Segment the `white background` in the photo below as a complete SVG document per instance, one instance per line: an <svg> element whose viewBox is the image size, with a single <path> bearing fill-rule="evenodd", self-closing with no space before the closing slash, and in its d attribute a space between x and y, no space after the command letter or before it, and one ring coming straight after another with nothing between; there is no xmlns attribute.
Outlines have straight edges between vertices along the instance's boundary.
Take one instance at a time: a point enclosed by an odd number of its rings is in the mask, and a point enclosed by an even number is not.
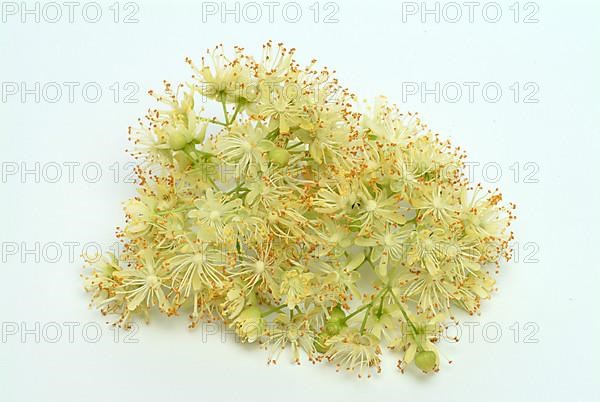
<svg viewBox="0 0 600 402"><path fill-rule="evenodd" d="M0 347L0 400L7 401L291 400L524 401L592 401L599 374L598 318L598 230L600 197L598 187L600 58L600 4L596 1L537 1L536 24L522 21L536 7L519 2L519 22L515 23L514 1L498 2L503 17L496 23L485 21L481 1L469 23L468 8L461 3L462 19L451 24L455 9L442 9L439 24L431 14L423 24L420 14L403 16L403 2L337 1L336 24L322 21L336 8L319 3L320 14L316 23L313 2L300 2L303 17L293 24L294 10L283 16L281 1L271 23L265 6L260 22L235 21L235 15L203 15L201 1L138 1L137 23L121 22L134 8L121 3L118 24L110 2L100 3L103 15L97 24L83 19L81 1L70 24L66 6L58 23L49 8L36 24L34 15L23 15L20 3L16 16L4 13L0 28L0 75L2 83L0 155L2 173L0 206L2 252L0 311L3 332ZM333 366L304 364L298 368L283 359L276 367L267 366L265 354L254 345L241 345L213 334L204 340L201 331L188 332L185 319L157 319L131 336L137 343L118 340L98 312L88 309L80 278L82 246L93 241L106 248L114 243L113 230L122 220L121 202L133 193L135 186L127 182L126 128L154 104L145 91L160 88L163 78L177 83L191 76L183 57L198 59L207 46L239 44L259 56L261 44L269 38L298 49L298 59L304 62L313 57L337 70L341 82L366 99L383 93L407 110L418 111L431 128L469 151L469 160L481 164L473 169L474 178L488 187L501 187L506 199L517 203L517 258L504 266L498 278L499 292L482 307L482 316L466 320L479 322L470 341L466 331L458 344L442 343L441 351L454 361L432 377L394 369L398 356L385 352L382 374L368 381L335 372ZM436 84L478 82L472 103L464 86L462 97L453 103L454 92L435 100L433 95L408 95L404 90L414 82L434 89ZM8 94L12 82L30 89L53 83L77 82L72 103L65 85L61 99L51 104L54 92L36 95ZM97 83L104 92L97 103L85 99L80 89L87 83ZM495 104L483 97L481 87L490 82L502 88L502 96ZM134 83L133 103L124 103L125 83ZM535 104L523 102L531 88L538 88ZM67 322L78 323L70 343ZM518 100L510 88L517 81L521 89ZM102 331L98 343L90 342L99 327ZM499 341L491 342L498 326L502 331ZM75 162L71 184L67 164ZM63 176L54 184L57 163ZM98 165L103 176L92 184ZM74 258L69 257L69 242L74 242ZM114 82L122 89L114 100ZM53 344L57 325L63 332ZM253 10L246 8L246 18L254 18ZM487 19L494 18L494 9L487 9ZM23 168L38 172L22 176ZM488 333L481 329L492 322Z"/></svg>

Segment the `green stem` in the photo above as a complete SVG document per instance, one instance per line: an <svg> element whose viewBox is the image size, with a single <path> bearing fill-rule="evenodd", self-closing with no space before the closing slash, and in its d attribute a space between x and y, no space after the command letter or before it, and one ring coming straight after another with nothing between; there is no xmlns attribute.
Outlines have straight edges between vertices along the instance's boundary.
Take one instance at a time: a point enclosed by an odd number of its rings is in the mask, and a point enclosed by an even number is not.
<svg viewBox="0 0 600 402"><path fill-rule="evenodd" d="M305 145L304 144L303 142L299 142L293 145L289 146L288 145L286 149L290 150L291 149L295 148L301 145Z"/></svg>
<svg viewBox="0 0 600 402"><path fill-rule="evenodd" d="M230 194L238 192L242 187L245 184L242 180L236 187L229 191L224 194L226 195L230 195Z"/></svg>
<svg viewBox="0 0 600 402"><path fill-rule="evenodd" d="M389 294L391 294L394 301L398 306L402 313L410 329L417 344L419 352L420 351L424 350L423 349L418 332L415 326L409 318L401 303L399 301L391 288L387 288L389 289Z"/></svg>
<svg viewBox="0 0 600 402"><path fill-rule="evenodd" d="M369 256L366 256L365 259L375 272L377 272L377 270L370 258L370 253Z"/></svg>
<svg viewBox="0 0 600 402"><path fill-rule="evenodd" d="M383 309L383 305L385 297L385 295L387 292L387 288L386 291L382 295L380 300L380 304L377 313L377 317L380 318L382 314Z"/></svg>
<svg viewBox="0 0 600 402"><path fill-rule="evenodd" d="M227 124L216 120L217 119L200 118L200 120L210 123L219 125L224 126L225 126L226 128Z"/></svg>
<svg viewBox="0 0 600 402"><path fill-rule="evenodd" d="M218 157L214 154L209 152L196 150L196 152L200 154L202 156L208 158L216 158Z"/></svg>
<svg viewBox="0 0 600 402"><path fill-rule="evenodd" d="M228 116L228 114L226 106L225 97L226 95L224 91L222 92L221 93L221 102L223 110L226 126L229 126L230 124Z"/></svg>
<svg viewBox="0 0 600 402"><path fill-rule="evenodd" d="M233 123L235 120L242 106L241 102L238 102L234 111L234 113L230 120L229 121L229 125Z"/></svg>
<svg viewBox="0 0 600 402"><path fill-rule="evenodd" d="M346 322L353 317L370 306L372 303L372 302L362 306L344 318L344 323Z"/></svg>
<svg viewBox="0 0 600 402"><path fill-rule="evenodd" d="M157 211L156 214L161 216L169 213L173 213L182 212L194 208L190 206L185 206L187 207L182 207L174 209L162 211Z"/></svg>
<svg viewBox="0 0 600 402"><path fill-rule="evenodd" d="M368 308L369 309L371 308L373 304L377 299L379 297L383 295L386 290L387 292L387 288L383 288L375 295L372 301L360 307L356 310L344 318L343 322L345 323L346 322L353 317L362 311ZM368 311L367 314L368 316Z"/></svg>
<svg viewBox="0 0 600 402"><path fill-rule="evenodd" d="M262 317L265 317L275 312L277 312L286 307L286 305L281 305L270 309L266 311L261 314Z"/></svg>
<svg viewBox="0 0 600 402"><path fill-rule="evenodd" d="M360 327L360 334L362 335L364 332L368 316L369 316L369 313L373 305L373 302L371 302L365 314Z"/></svg>
<svg viewBox="0 0 600 402"><path fill-rule="evenodd" d="M279 134L279 128L277 128L272 131L265 137L266 139L271 141L275 139Z"/></svg>

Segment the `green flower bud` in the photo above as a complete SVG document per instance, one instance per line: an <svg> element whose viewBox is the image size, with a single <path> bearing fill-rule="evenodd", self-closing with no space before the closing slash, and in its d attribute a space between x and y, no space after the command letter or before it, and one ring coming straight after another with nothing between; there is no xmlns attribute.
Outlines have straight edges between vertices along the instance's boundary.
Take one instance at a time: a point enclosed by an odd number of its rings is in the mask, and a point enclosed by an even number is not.
<svg viewBox="0 0 600 402"><path fill-rule="evenodd" d="M436 368L437 364L437 356L435 352L431 351L421 351L416 354L415 361L416 366L426 373L432 372Z"/></svg>
<svg viewBox="0 0 600 402"><path fill-rule="evenodd" d="M348 326L342 321L327 321L325 328L325 331L330 335L336 335L340 333L342 329L346 328Z"/></svg>
<svg viewBox="0 0 600 402"><path fill-rule="evenodd" d="M345 320L346 316L343 310L338 306L337 306L330 311L330 317L327 321L325 325L325 330L327 334L332 335L337 335L342 329L346 327Z"/></svg>
<svg viewBox="0 0 600 402"><path fill-rule="evenodd" d="M187 141L186 137L182 131L183 130L174 130L169 133L169 140L168 138L169 146L174 150L180 150L184 148L187 143Z"/></svg>
<svg viewBox="0 0 600 402"><path fill-rule="evenodd" d="M290 154L287 150L280 148L274 148L268 152L268 156L270 160L279 165L284 166L288 163L290 158Z"/></svg>
<svg viewBox="0 0 600 402"><path fill-rule="evenodd" d="M237 333L244 342L252 343L259 339L263 331L265 323L262 317L262 312L257 306L250 306L242 311L233 322Z"/></svg>
<svg viewBox="0 0 600 402"><path fill-rule="evenodd" d="M322 332L315 338L314 345L316 350L320 353L325 353L328 351L329 347L326 343L330 336L326 333Z"/></svg>
<svg viewBox="0 0 600 402"><path fill-rule="evenodd" d="M344 311L338 305L331 310L330 315L329 321L340 321L345 319L346 315Z"/></svg>

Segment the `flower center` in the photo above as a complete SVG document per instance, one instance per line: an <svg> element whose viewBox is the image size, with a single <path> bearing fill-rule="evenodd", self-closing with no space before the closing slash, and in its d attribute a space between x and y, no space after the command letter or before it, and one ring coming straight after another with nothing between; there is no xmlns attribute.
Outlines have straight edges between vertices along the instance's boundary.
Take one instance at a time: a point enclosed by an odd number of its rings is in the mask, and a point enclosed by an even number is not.
<svg viewBox="0 0 600 402"><path fill-rule="evenodd" d="M265 269L265 265L263 261L257 261L255 265L255 272L261 274L259 273L263 273Z"/></svg>
<svg viewBox="0 0 600 402"><path fill-rule="evenodd" d="M288 339L293 342L297 340L299 336L299 332L297 328L293 327L292 327L288 329L287 334Z"/></svg>
<svg viewBox="0 0 600 402"><path fill-rule="evenodd" d="M156 288L160 285L160 281L159 278L155 275L150 275L146 277L146 284L151 288Z"/></svg>
<svg viewBox="0 0 600 402"><path fill-rule="evenodd" d="M456 258L458 255L458 247L454 245L450 245L447 250L447 254L448 258Z"/></svg>
<svg viewBox="0 0 600 402"><path fill-rule="evenodd" d="M203 263L204 261L204 255L200 253L196 253L191 259L194 264L199 265Z"/></svg>
<svg viewBox="0 0 600 402"><path fill-rule="evenodd" d="M248 151L252 150L253 146L250 142L246 141L243 141L240 146L242 150L246 151L244 152L250 152Z"/></svg>
<svg viewBox="0 0 600 402"><path fill-rule="evenodd" d="M365 206L365 207L368 212L372 212L376 210L377 208L377 202L374 200L368 200Z"/></svg>
<svg viewBox="0 0 600 402"><path fill-rule="evenodd" d="M384 244L387 246L392 246L394 244L394 240L392 235L388 233L384 237Z"/></svg>

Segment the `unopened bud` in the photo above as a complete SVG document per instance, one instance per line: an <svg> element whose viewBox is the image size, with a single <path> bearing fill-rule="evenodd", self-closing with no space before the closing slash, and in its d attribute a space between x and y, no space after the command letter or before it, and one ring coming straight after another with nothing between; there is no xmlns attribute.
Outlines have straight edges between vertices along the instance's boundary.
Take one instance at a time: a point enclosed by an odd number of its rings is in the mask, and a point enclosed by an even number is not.
<svg viewBox="0 0 600 402"><path fill-rule="evenodd" d="M431 351L421 351L416 354L415 361L416 366L426 373L432 372L436 368L437 364L437 356L435 352Z"/></svg>
<svg viewBox="0 0 600 402"><path fill-rule="evenodd" d="M268 152L269 159L275 163L279 165L284 166L288 163L290 158L290 154L287 150L280 148L274 148Z"/></svg>
<svg viewBox="0 0 600 402"><path fill-rule="evenodd" d="M187 143L187 141L186 137L182 132L181 130L173 130L169 135L169 140L168 138L169 146L174 150L180 150L184 148Z"/></svg>

